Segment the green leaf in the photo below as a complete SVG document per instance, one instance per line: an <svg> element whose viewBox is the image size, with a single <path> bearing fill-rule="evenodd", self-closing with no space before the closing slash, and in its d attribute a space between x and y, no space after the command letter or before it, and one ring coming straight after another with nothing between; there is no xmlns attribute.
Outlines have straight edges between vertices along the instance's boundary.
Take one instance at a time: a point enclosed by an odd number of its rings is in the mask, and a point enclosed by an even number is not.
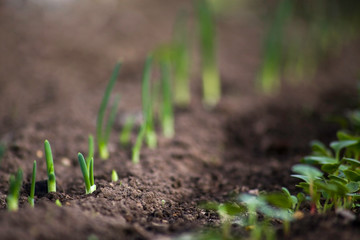
<svg viewBox="0 0 360 240"><path fill-rule="evenodd" d="M319 191L323 191L330 196L332 196L337 195L342 196L349 192L348 188L344 185L336 181L330 181L326 183L322 182L316 182L315 185L318 189Z"/></svg>
<svg viewBox="0 0 360 240"><path fill-rule="evenodd" d="M305 194L301 192L297 194L298 203L299 202L303 202L306 198Z"/></svg>
<svg viewBox="0 0 360 240"><path fill-rule="evenodd" d="M310 144L313 152L314 153L319 156L331 157L331 153L329 149L321 142L317 140L312 140Z"/></svg>
<svg viewBox="0 0 360 240"><path fill-rule="evenodd" d="M335 141L330 144L330 146L335 152L336 157L337 161L339 159L340 151L344 148L352 146L358 143L360 141L356 140L343 140L339 141Z"/></svg>
<svg viewBox="0 0 360 240"><path fill-rule="evenodd" d="M302 164L297 164L292 167L292 171L299 174L303 175L309 178L309 181L311 181L324 175L323 174L323 173L316 168L308 165Z"/></svg>
<svg viewBox="0 0 360 240"><path fill-rule="evenodd" d="M337 181L343 184L347 184L348 183L347 179L342 178L337 176L331 175L330 174L329 179L332 180Z"/></svg>
<svg viewBox="0 0 360 240"><path fill-rule="evenodd" d="M90 193L90 187L91 187L90 183L89 174L84 157L83 156L81 153L78 153L78 159L81 169L83 175L84 183L85 181L85 186L86 194Z"/></svg>
<svg viewBox="0 0 360 240"><path fill-rule="evenodd" d="M317 164L321 165L326 164L335 164L339 162L334 158L330 157L311 156L307 156L302 159L303 164L304 163L309 164Z"/></svg>
<svg viewBox="0 0 360 240"><path fill-rule="evenodd" d="M347 170L343 171L347 178L352 181L360 181L360 174L354 171L350 170Z"/></svg>
<svg viewBox="0 0 360 240"><path fill-rule="evenodd" d="M309 183L310 182L309 177L302 175L298 175L294 174L296 175L291 175L291 177L299 178L300 179L306 182L307 183Z"/></svg>
<svg viewBox="0 0 360 240"><path fill-rule="evenodd" d="M327 173L330 173L331 174L335 172L339 168L340 164L325 164L321 166L321 170Z"/></svg>
<svg viewBox="0 0 360 240"><path fill-rule="evenodd" d="M114 86L118 76L121 67L121 63L117 62L105 90L104 95L101 102L97 118L96 129L96 136L97 138L98 146L100 153L99 152L100 157L104 159L108 158L107 142L106 139L107 138L106 134L106 129L104 129L104 123L103 125L105 114L106 108L108 104L110 98L111 92ZM108 124L109 126L109 121ZM101 147L99 146L102 145Z"/></svg>
<svg viewBox="0 0 360 240"><path fill-rule="evenodd" d="M218 212L223 215L224 214L232 216L236 216L242 213L244 213L246 212L246 208L243 206L239 205L235 203L223 203L225 204L220 204L218 208Z"/></svg>
<svg viewBox="0 0 360 240"><path fill-rule="evenodd" d="M349 134L343 131L338 131L337 134L337 138L342 141L345 140L359 140L359 138L355 136Z"/></svg>
<svg viewBox="0 0 360 240"><path fill-rule="evenodd" d="M348 182L350 183L346 184L346 186L349 190L350 193L354 193L358 191L359 191L360 187L360 186L359 182Z"/></svg>
<svg viewBox="0 0 360 240"><path fill-rule="evenodd" d="M302 189L303 189L304 192L308 194L309 193L309 189L310 185L306 182L301 182L295 186Z"/></svg>
<svg viewBox="0 0 360 240"><path fill-rule="evenodd" d="M291 209L292 205L291 197L288 196L283 193L269 193L271 194L267 194L264 196L267 202L273 206L285 209Z"/></svg>
<svg viewBox="0 0 360 240"><path fill-rule="evenodd" d="M342 161L343 161L350 164L351 166L356 167L360 167L360 161L357 160L352 158L343 158Z"/></svg>

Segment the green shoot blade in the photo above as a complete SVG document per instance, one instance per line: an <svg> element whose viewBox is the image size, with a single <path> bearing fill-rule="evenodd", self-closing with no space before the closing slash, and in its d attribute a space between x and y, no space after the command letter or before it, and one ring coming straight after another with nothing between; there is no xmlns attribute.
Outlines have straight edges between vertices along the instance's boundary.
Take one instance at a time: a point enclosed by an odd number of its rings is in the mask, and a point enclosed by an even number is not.
<svg viewBox="0 0 360 240"><path fill-rule="evenodd" d="M216 42L215 40L216 36L214 15L211 8L206 0L197 0L197 10L199 26L200 48L201 52L202 66L203 92L203 100L204 104L208 107L213 107L217 104L220 99L221 95L221 89L220 78L217 66L216 59Z"/></svg>
<svg viewBox="0 0 360 240"><path fill-rule="evenodd" d="M95 185L94 182L94 159L93 157L90 161L89 176L90 184L91 186Z"/></svg>
<svg viewBox="0 0 360 240"><path fill-rule="evenodd" d="M139 162L140 158L140 152L144 138L146 130L146 125L147 124L143 123L140 129L140 131L136 139L135 145L133 146L132 153L132 161L135 165L136 164Z"/></svg>
<svg viewBox="0 0 360 240"><path fill-rule="evenodd" d="M56 192L56 178L54 168L53 158L50 144L48 140L45 140L44 144L46 161L48 178L48 183L47 181L48 187L48 192Z"/></svg>
<svg viewBox="0 0 360 240"><path fill-rule="evenodd" d="M171 138L173 137L175 132L174 129L174 122L173 109L172 96L170 79L171 75L170 70L170 64L168 61L164 60L160 63L161 73L162 91L163 99L162 97L163 102L162 115L162 125L164 137Z"/></svg>
<svg viewBox="0 0 360 240"><path fill-rule="evenodd" d="M135 122L135 118L132 116L127 117L127 118L121 133L119 137L120 144L124 146L128 145L130 141L131 135L132 130Z"/></svg>
<svg viewBox="0 0 360 240"><path fill-rule="evenodd" d="M88 138L88 155L86 159L86 163L89 171L90 160L94 157L94 139L92 135L90 134Z"/></svg>
<svg viewBox="0 0 360 240"><path fill-rule="evenodd" d="M35 160L34 160L33 164L33 168L32 179L31 183L30 196L28 197L28 201L31 207L34 207L34 202L35 190L36 178L36 174L37 164Z"/></svg>
<svg viewBox="0 0 360 240"><path fill-rule="evenodd" d="M9 211L17 211L18 209L18 203L20 192L20 191L22 184L23 177L23 173L21 169L19 169L15 178L12 174L10 177L10 186L9 193L7 197L7 207Z"/></svg>
<svg viewBox="0 0 360 240"><path fill-rule="evenodd" d="M143 76L142 81L142 101L143 115L144 117L148 115L148 113L150 102L151 97L150 94L150 83L151 73L151 69L153 58L150 54L146 59L145 63Z"/></svg>
<svg viewBox="0 0 360 240"><path fill-rule="evenodd" d="M291 0L281 0L277 8L273 22L272 22L266 37L265 36L263 51L263 61L258 78L257 79L257 84L260 90L266 93L271 93L277 90L280 86L280 76L282 59L283 45L283 37L286 23L291 19L293 8L293 4Z"/></svg>
<svg viewBox="0 0 360 240"><path fill-rule="evenodd" d="M188 46L188 34L186 25L187 23L185 14L182 12L177 18L175 23L173 41L173 48L172 61L174 69L174 101L176 105L183 107L189 105L191 99L190 95L189 72L190 60Z"/></svg>
<svg viewBox="0 0 360 240"><path fill-rule="evenodd" d="M155 131L154 132L153 113L152 102L153 100L151 96L150 80L151 76L151 69L153 58L153 56L149 55L146 60L144 69L144 73L142 81L142 102L144 121L146 126L145 133L147 145L151 148L155 148L157 144L157 139Z"/></svg>
<svg viewBox="0 0 360 240"><path fill-rule="evenodd" d="M80 165L84 180L85 184L86 194L88 194L90 193L90 189L91 185L90 184L89 175L86 164L85 160L82 154L80 153L78 153L78 160Z"/></svg>
<svg viewBox="0 0 360 240"><path fill-rule="evenodd" d="M112 182L117 182L119 178L118 179L118 174L117 173L113 168L111 176Z"/></svg>
<svg viewBox="0 0 360 240"><path fill-rule="evenodd" d="M117 112L118 106L120 99L120 95L116 95L111 111L106 125L105 130L104 140L107 146L110 137L110 133L115 121Z"/></svg>
<svg viewBox="0 0 360 240"><path fill-rule="evenodd" d="M102 159L107 159L108 157L108 153L106 139L106 129L104 133L103 126L103 124L106 108L108 104L110 97L111 92L114 86L121 66L121 62L118 62L115 67L113 71L112 75L106 88L105 91L100 107L97 118L97 122L96 131L97 139L99 150L99 154Z"/></svg>
<svg viewBox="0 0 360 240"><path fill-rule="evenodd" d="M56 199L55 204L56 206L61 207L62 207L62 204L59 199Z"/></svg>

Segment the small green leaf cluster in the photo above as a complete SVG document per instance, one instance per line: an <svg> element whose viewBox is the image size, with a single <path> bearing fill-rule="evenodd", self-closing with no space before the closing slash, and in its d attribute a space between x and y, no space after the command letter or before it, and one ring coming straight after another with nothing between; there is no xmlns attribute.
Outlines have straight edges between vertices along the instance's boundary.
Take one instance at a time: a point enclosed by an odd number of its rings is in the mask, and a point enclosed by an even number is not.
<svg viewBox="0 0 360 240"><path fill-rule="evenodd" d="M86 194L89 194L95 191L96 190L96 186L94 182L94 158L91 158L88 164L86 162L84 156L80 153L78 153L78 159L84 179L85 185Z"/></svg>
<svg viewBox="0 0 360 240"><path fill-rule="evenodd" d="M200 206L206 209L215 211L219 214L221 222L220 232L212 230L204 233L196 237L199 239L205 239L204 236L208 237L208 239L235 239L231 232L231 227L233 224L237 224L249 231L250 237L252 239L275 239L275 229L271 223L275 220L282 222L284 227L284 233L289 234L290 222L294 219L293 216L294 212L298 209L305 197L301 194L294 196L284 187L281 192L269 193L263 193L257 196L246 194L241 194L236 201L225 203L216 203L212 202L204 204Z"/></svg>
<svg viewBox="0 0 360 240"><path fill-rule="evenodd" d="M322 143L318 141L311 142L312 151L312 155L304 157L301 164L295 165L292 169L296 174L292 176L303 180L297 186L303 189L304 192L309 195L311 203L311 212L315 214L315 211L324 212L334 208L344 208L351 209L360 198L359 189L360 191L360 161L358 160L360 156L360 137L352 135L344 131L338 131L337 136L338 140L330 143L330 148L328 148Z"/></svg>

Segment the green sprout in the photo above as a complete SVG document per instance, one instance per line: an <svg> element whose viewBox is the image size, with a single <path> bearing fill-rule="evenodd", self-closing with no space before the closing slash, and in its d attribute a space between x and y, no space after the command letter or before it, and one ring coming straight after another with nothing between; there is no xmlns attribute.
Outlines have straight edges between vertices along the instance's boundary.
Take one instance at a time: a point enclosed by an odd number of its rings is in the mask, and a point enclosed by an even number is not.
<svg viewBox="0 0 360 240"><path fill-rule="evenodd" d="M178 16L175 23L173 39L172 60L173 69L174 77L174 102L176 105L181 107L188 106L190 103L191 98L190 94L189 71L190 73L189 65L190 55L189 57L188 42L188 34L186 25L187 23L185 14L182 12Z"/></svg>
<svg viewBox="0 0 360 240"><path fill-rule="evenodd" d="M88 138L88 156L86 158L86 163L89 169L91 159L94 158L94 139L92 135L90 134Z"/></svg>
<svg viewBox="0 0 360 240"><path fill-rule="evenodd" d="M280 76L282 59L283 45L283 37L286 23L288 22L292 15L293 1L289 0L282 0L279 4L275 13L275 17L265 38L263 53L264 51L263 61L257 81L257 84L260 90L266 93L270 93L276 91L280 86Z"/></svg>
<svg viewBox="0 0 360 240"><path fill-rule="evenodd" d="M202 69L203 91L203 101L206 106L210 107L214 107L219 101L221 97L221 86L219 73L216 61L216 43L215 39L216 37L214 13L206 0L197 0L196 3L199 26L200 47L202 63Z"/></svg>
<svg viewBox="0 0 360 240"><path fill-rule="evenodd" d="M153 100L151 96L150 77L151 79L151 68L153 57L149 54L145 62L144 72L142 82L142 100L143 116L144 120L141 125L140 130L132 150L132 163L138 163L140 159L140 153L142 145L145 137L147 144L150 148L155 148L157 144L157 137L154 128L153 110L152 103Z"/></svg>
<svg viewBox="0 0 360 240"><path fill-rule="evenodd" d="M146 127L145 130L145 136L147 144L150 148L155 148L157 144L157 139L156 134L154 129L153 104L153 100L151 92L151 87L150 83L151 75L151 68L153 60L153 56L148 56L145 63L144 72L142 82L142 104L144 120L144 123Z"/></svg>
<svg viewBox="0 0 360 240"><path fill-rule="evenodd" d="M56 192L56 178L54 168L54 166L52 152L50 144L48 140L45 140L44 144L46 161L47 169L48 180L47 182L48 190L49 194L51 192Z"/></svg>
<svg viewBox="0 0 360 240"><path fill-rule="evenodd" d="M37 164L35 160L34 159L33 165L33 169L31 185L30 194L28 198L28 201L31 207L34 207L34 202L35 190L36 178L36 174Z"/></svg>
<svg viewBox="0 0 360 240"><path fill-rule="evenodd" d="M140 153L143 141L145 136L146 129L146 125L147 124L143 123L140 128L140 130L135 142L135 143L132 149L132 162L135 164L139 163L140 157Z"/></svg>
<svg viewBox="0 0 360 240"><path fill-rule="evenodd" d="M56 199L55 203L58 207L62 207L62 204L60 200L58 199Z"/></svg>
<svg viewBox="0 0 360 240"><path fill-rule="evenodd" d="M161 78L162 92L162 103L161 120L164 137L171 138L173 137L175 133L174 126L174 117L173 110L172 95L170 77L171 79L170 65L170 61L168 61L165 57L160 63Z"/></svg>
<svg viewBox="0 0 360 240"><path fill-rule="evenodd" d="M21 169L19 169L15 177L12 175L10 175L10 181L9 179L10 184L9 193L7 197L7 209L10 211L16 211L18 210L18 206L20 191L22 185L23 177L23 173Z"/></svg>
<svg viewBox="0 0 360 240"><path fill-rule="evenodd" d="M130 142L131 137L131 133L135 122L135 117L133 116L128 116L126 120L122 130L119 137L120 144L123 146L127 146Z"/></svg>
<svg viewBox="0 0 360 240"><path fill-rule="evenodd" d="M316 189L314 185L315 180L320 179L323 175L323 173L316 168L308 165L300 164L298 164L292 167L292 171L299 174L293 175L290 176L295 177L304 180L305 184L301 185L305 187L308 186L310 196L312 201L311 204L311 213L314 214L316 210L316 205L318 200L319 202L319 197L317 193L316 194Z"/></svg>
<svg viewBox="0 0 360 240"><path fill-rule="evenodd" d="M111 176L112 182L117 182L119 180L118 175L115 169L113 169L112 172Z"/></svg>
<svg viewBox="0 0 360 240"><path fill-rule="evenodd" d="M110 112L109 117L105 126L103 126L103 123L105 115L105 111L109 101L111 92L113 88L115 83L121 66L121 62L118 62L115 67L113 71L112 75L106 88L100 107L97 118L96 134L97 138L99 153L100 158L104 160L108 159L109 157L108 144L112 127L115 121L118 105L120 98L117 94Z"/></svg>
<svg viewBox="0 0 360 240"><path fill-rule="evenodd" d="M96 190L96 186L94 182L94 159L92 158L89 163L89 168L87 165L84 156L80 153L78 153L78 159L84 179L85 185L86 194L89 194L95 191Z"/></svg>

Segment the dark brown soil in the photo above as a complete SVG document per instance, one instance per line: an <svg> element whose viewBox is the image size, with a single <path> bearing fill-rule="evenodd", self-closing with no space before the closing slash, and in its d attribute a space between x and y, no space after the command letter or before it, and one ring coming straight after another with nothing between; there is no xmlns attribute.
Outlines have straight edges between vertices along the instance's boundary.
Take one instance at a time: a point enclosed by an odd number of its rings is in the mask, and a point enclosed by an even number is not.
<svg viewBox="0 0 360 240"><path fill-rule="evenodd" d="M219 55L222 72L224 98L214 111L206 111L201 104L200 83L195 66L193 77L193 98L190 108L176 110L176 138L169 140L159 136L159 147L154 150L143 148L139 165L131 164L131 149L119 146L118 135L125 115L140 113L140 82L143 61L148 51L170 39L172 24L179 8L191 9L191 1L130 1L109 1L86 4L36 4L31 1L7 1L0 3L0 139L8 145L0 167L0 239L87 239L95 236L99 239L166 239L207 226L217 226L220 220L216 214L202 209L197 205L204 201L225 201L235 194L252 190L277 190L284 186L294 193L296 181L290 177L290 168L309 152L308 142L317 138L329 144L340 126L331 120L358 106L356 83L360 58L359 42L349 43L343 50L323 64L313 81L286 87L275 97L259 96L252 88L260 58L262 27L255 14L242 13L219 19ZM86 196L80 169L77 160L77 152L87 153L87 135L95 132L96 115L104 89L112 68L119 56L125 61L115 91L122 95L118 119L112 135L109 161L95 160L95 182L98 189L93 193ZM359 213L356 221L345 221L335 214L320 216L308 216L292 225L291 239L356 239L359 232ZM21 193L20 210L15 213L5 211L9 176L20 167L24 170L24 185ZM46 167L42 151L44 139L49 139L53 150L58 188L57 194L46 194ZM31 209L27 203L32 163L36 158L38 169L35 208ZM111 182L111 169L118 171L120 182ZM58 198L64 207L57 207L54 203Z"/></svg>

